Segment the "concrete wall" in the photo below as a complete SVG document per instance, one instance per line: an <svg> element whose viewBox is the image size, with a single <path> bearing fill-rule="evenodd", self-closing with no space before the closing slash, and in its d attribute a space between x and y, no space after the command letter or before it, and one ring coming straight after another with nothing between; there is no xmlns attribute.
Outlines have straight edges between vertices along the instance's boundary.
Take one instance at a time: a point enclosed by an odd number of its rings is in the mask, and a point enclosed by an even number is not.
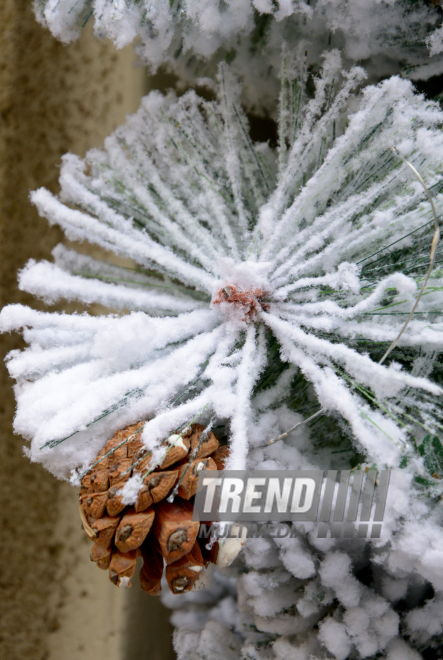
<svg viewBox="0 0 443 660"><path fill-rule="evenodd" d="M23 439L12 434L12 420L15 406L11 382L1 361L0 377L0 657L9 660L126 660L133 659L166 660L171 657L170 630L158 600L147 598L141 602L138 591L123 593L110 584L106 575L90 563L88 543L81 532L75 491L28 461L22 454ZM3 0L0 4L0 306L18 301L43 309L36 301L16 289L16 274L29 258L50 258L50 250L62 238L58 229L49 229L28 201L29 191L43 185L56 192L59 158L68 150L82 155L88 148L99 145L105 136L124 120L126 113L136 109L143 86L143 71L134 69L132 50L116 51L112 44L97 41L88 25L80 41L68 46L59 43L34 20L30 0ZM22 346L18 336L0 336L2 358L7 351Z"/></svg>

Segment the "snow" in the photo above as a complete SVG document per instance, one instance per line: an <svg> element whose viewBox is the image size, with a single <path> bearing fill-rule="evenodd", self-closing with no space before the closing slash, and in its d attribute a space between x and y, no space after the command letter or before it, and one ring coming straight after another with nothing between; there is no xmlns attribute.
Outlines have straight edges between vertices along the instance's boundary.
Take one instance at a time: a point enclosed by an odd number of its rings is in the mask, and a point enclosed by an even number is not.
<svg viewBox="0 0 443 660"><path fill-rule="evenodd" d="M344 660L348 655L351 649L351 644L344 626L331 618L328 618L322 623L319 637L322 642L331 653L336 660Z"/></svg>

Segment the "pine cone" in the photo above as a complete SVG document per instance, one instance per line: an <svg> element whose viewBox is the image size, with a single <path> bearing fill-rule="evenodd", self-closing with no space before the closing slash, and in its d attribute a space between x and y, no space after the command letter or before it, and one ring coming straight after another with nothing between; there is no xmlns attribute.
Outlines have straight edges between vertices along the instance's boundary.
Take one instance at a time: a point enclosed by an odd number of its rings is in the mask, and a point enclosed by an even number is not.
<svg viewBox="0 0 443 660"><path fill-rule="evenodd" d="M130 587L136 568L137 556L144 560L139 577L142 588L149 594L158 595L161 590L160 584L165 562L167 582L173 594L180 594L197 587L205 566L216 561L218 549L217 542L208 552L205 541L198 540L199 522L192 520L192 499L196 492L199 470L222 470L229 452L227 446L220 446L217 437L210 431L203 434L205 427L195 423L183 434L171 436L164 444L165 456L160 465L143 477L143 484L134 507L125 505L119 492L132 474L145 475L150 468L151 454L142 443L139 430L145 425L142 421L116 433L99 452L94 463L99 462L82 478L80 496L80 512L85 532L93 542L90 558L103 570L109 569L110 581L121 587ZM172 503L165 499L175 487L178 491Z"/></svg>

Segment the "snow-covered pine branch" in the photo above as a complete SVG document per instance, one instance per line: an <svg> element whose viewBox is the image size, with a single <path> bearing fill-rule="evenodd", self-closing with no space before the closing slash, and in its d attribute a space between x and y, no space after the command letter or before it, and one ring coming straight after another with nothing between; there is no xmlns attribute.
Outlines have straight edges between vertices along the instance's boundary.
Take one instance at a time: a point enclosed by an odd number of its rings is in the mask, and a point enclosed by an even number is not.
<svg viewBox="0 0 443 660"><path fill-rule="evenodd" d="M378 81L380 77L400 73L413 79L423 79L443 74L443 32L441 11L426 0L301 0L273 2L266 0L232 0L228 2L215 2L211 0L157 0L153 3L146 0L33 0L37 19L62 41L68 42L77 38L86 23L93 22L96 36L111 38L118 48L137 40L137 50L143 60L154 68L164 63L193 86L198 79L214 78L219 61L225 59L242 79L244 86L243 103L259 111L275 109L276 85L282 42L288 42L291 49L298 48L307 54L307 64L317 70L321 53L330 46L340 48L350 63L363 60L369 73Z"/></svg>
<svg viewBox="0 0 443 660"><path fill-rule="evenodd" d="M41 214L62 227L70 240L86 240L125 258L126 265L109 264L58 246L54 252L55 263L31 261L20 274L19 286L50 302L64 299L134 311L130 316L90 317L34 312L16 305L2 310L2 330L23 329L32 338L29 350L9 357L9 370L19 381L16 430L32 440L31 457L44 462L59 475L74 467L86 465L111 431L140 417L152 417L143 436L151 445L197 411L204 399L220 419L232 419L232 467L245 467L249 441L262 445L265 438L248 439L247 427L254 421L254 397L259 395L261 374L275 365L269 356L269 337L280 347L279 370L283 373L288 362L297 368L328 415L336 415L374 461L393 465L413 446L418 433L437 433L443 420L431 402L442 393L437 384L413 366L427 354L435 364L443 338L440 306L442 283L438 262L420 306L386 365L376 363L397 334L415 299L429 258L432 211L420 185L388 147L395 145L420 171L441 211L442 114L437 105L415 94L410 82L395 78L357 92L365 73L359 67L343 74L338 51L328 53L314 99L297 109L289 93L282 97L279 157L265 144L252 144L239 100L240 88L226 66L220 67L219 101L205 102L192 91L179 98L154 92L144 99L140 111L105 141L105 149L90 151L84 162L70 154L63 161L58 198L42 188L31 195ZM197 377L199 383L171 411L168 406ZM47 444L76 434L50 451ZM357 111L348 117L348 104L358 101ZM119 410L88 426L116 405ZM282 84L293 89L291 79ZM410 415L412 405L420 412Z"/></svg>
<svg viewBox="0 0 443 660"><path fill-rule="evenodd" d="M88 241L116 256L103 261L57 246L53 264L30 262L20 274L19 287L51 302L64 299L110 307L110 316L40 312L18 305L6 307L0 314L2 331L22 330L29 348L8 355L8 368L17 381L15 430L30 440L29 456L63 478L88 468L102 445L117 429L146 418L142 439L150 449L197 417L204 422L214 415L230 436L232 468L343 468L360 462L395 468L381 540L370 541L372 559L356 543L316 538L313 531L284 543L257 539L246 544L242 579L233 568L239 587L237 602L232 601L233 583L216 581L212 592L196 597L194 627L177 646L184 660L188 649L211 649L211 658L228 658L227 645L250 658L308 658L312 653L339 660L385 653L389 660L418 657L415 650L432 646L441 633L442 545L441 517L440 454L421 451L443 428L441 401L443 327L441 247L428 286L409 325L385 363L378 364L410 312L428 267L433 227L433 212L419 182L390 148L394 146L422 175L440 217L443 206L443 114L438 105L415 93L411 83L396 77L362 89L363 69L343 71L338 51L328 53L312 99L298 92L304 83L303 69L288 56L283 67L278 150L250 141L247 117L240 106L240 87L227 66L220 67L217 101L205 101L191 91L180 98L152 91L136 114L106 140L104 150L91 150L84 161L70 154L63 159L59 197L41 188L31 196L41 214L62 227L70 241ZM410 586L413 592L406 621L410 644L399 638L395 604ZM324 413L283 440L267 447L267 441L320 410ZM378 574L369 584L355 578L362 563ZM438 594L425 606L431 629L420 614L425 594ZM214 608L198 609L198 598L214 598ZM175 618L186 628L186 616L178 612Z"/></svg>

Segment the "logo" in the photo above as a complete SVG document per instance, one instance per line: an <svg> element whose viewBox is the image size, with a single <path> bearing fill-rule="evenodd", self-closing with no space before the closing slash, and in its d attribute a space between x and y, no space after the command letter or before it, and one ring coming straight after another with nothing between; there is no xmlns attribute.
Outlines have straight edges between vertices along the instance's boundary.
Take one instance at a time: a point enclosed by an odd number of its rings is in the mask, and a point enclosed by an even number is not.
<svg viewBox="0 0 443 660"><path fill-rule="evenodd" d="M219 530L221 522L234 523L235 534L239 533L239 527L246 529L247 537L258 535L277 535L286 528L292 534L290 526L304 522L318 523L317 538L325 538L329 535L333 538L351 538L355 536L362 538L380 538L390 478L390 470L331 470L324 472L320 470L274 471L200 471L199 483L194 506L194 519L215 524Z"/></svg>

